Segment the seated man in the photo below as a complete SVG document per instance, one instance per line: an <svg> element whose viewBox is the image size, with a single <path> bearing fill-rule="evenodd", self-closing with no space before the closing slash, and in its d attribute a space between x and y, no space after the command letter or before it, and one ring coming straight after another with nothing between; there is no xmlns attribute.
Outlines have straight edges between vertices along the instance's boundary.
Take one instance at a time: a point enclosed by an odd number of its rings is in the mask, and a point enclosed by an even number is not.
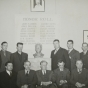
<svg viewBox="0 0 88 88"><path fill-rule="evenodd" d="M25 69L18 72L17 80L17 84L19 88L36 88L37 80L36 72L30 69L31 65L31 62L30 61L26 61L25 63L24 61L24 67Z"/></svg>
<svg viewBox="0 0 88 88"><path fill-rule="evenodd" d="M83 64L82 60L78 60L77 59L76 64L77 69L74 69L72 72L71 77L71 81L70 79L72 86L72 88L88 88L87 83L88 85L88 70L83 68Z"/></svg>
<svg viewBox="0 0 88 88"><path fill-rule="evenodd" d="M70 81L70 71L66 68L64 67L65 63L61 60L58 61L58 67L60 67L55 70L54 71L54 80L56 83L58 88L68 88L69 85L68 85Z"/></svg>
<svg viewBox="0 0 88 88"><path fill-rule="evenodd" d="M5 63L5 66L6 70L0 73L0 88L18 88L16 84L17 78L17 74L11 70L13 70L13 64L9 61Z"/></svg>
<svg viewBox="0 0 88 88"><path fill-rule="evenodd" d="M39 70L35 73L37 73L38 83L37 88L55 88L55 87L52 81L53 72L49 70L47 70L47 64L49 64L45 61L41 61L40 64L41 70Z"/></svg>

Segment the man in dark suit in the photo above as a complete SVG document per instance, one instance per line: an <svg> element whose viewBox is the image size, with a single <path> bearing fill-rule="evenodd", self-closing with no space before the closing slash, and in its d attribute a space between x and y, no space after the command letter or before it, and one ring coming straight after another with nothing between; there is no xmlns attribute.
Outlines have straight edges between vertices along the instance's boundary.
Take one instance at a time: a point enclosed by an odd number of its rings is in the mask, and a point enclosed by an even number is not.
<svg viewBox="0 0 88 88"><path fill-rule="evenodd" d="M0 73L0 88L18 88L16 84L17 78L17 73L13 71L12 72L13 66L13 64L9 61L5 63L5 66L6 70Z"/></svg>
<svg viewBox="0 0 88 88"><path fill-rule="evenodd" d="M0 65L0 72L5 71L5 63L10 60L10 58L11 52L7 51L8 43L6 42L2 42L1 45L0 58L0 62L1 60Z"/></svg>
<svg viewBox="0 0 88 88"><path fill-rule="evenodd" d="M38 88L56 88L54 84L53 83L53 79L52 81L53 77L53 72L49 70L47 70L47 65L48 63L47 62L43 60L43 61L40 62L40 64L41 70L38 70L37 73L36 71L38 80L37 87Z"/></svg>
<svg viewBox="0 0 88 88"><path fill-rule="evenodd" d="M69 88L70 76L70 71L66 68L64 67L65 63L61 60L58 61L58 67L60 68L55 69L54 72L54 81L56 82L57 88Z"/></svg>
<svg viewBox="0 0 88 88"><path fill-rule="evenodd" d="M83 69L83 64L82 60L77 60L76 63L77 68L73 70L71 76L71 81L70 79L72 86L72 88L88 88L88 70L84 68Z"/></svg>
<svg viewBox="0 0 88 88"><path fill-rule="evenodd" d="M80 57L83 62L83 67L87 69L88 69L88 43L84 43L83 42L82 47L83 52L81 54L80 52Z"/></svg>
<svg viewBox="0 0 88 88"><path fill-rule="evenodd" d="M31 65L30 61L26 61L25 63L24 61L24 67L25 69L18 72L17 80L17 84L19 88L36 88L37 80L37 76L35 71L30 69Z"/></svg>
<svg viewBox="0 0 88 88"><path fill-rule="evenodd" d="M28 60L28 54L23 52L22 51L23 47L23 43L18 42L17 45L17 51L11 55L11 61L13 64L13 70L17 72L24 69L24 65L23 67L24 62Z"/></svg>
<svg viewBox="0 0 88 88"><path fill-rule="evenodd" d="M73 48L74 43L73 40L68 40L67 43L68 51L69 57L71 61L71 71L76 68L76 60L80 59L80 55L78 51Z"/></svg>
<svg viewBox="0 0 88 88"><path fill-rule="evenodd" d="M55 50L54 49L51 53L51 66L52 70L54 70L59 67L56 65L58 64L58 60L62 59L65 63L65 67L69 69L70 70L71 65L69 57L67 50L64 49L60 47L60 43L58 39L55 39L53 42Z"/></svg>

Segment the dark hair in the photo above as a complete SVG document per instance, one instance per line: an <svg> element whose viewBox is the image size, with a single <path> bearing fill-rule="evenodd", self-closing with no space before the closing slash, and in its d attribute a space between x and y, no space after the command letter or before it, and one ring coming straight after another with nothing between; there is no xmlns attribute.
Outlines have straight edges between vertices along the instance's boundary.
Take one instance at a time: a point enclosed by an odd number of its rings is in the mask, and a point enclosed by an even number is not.
<svg viewBox="0 0 88 88"><path fill-rule="evenodd" d="M5 41L0 44L2 45L6 43L8 42Z"/></svg>
<svg viewBox="0 0 88 88"><path fill-rule="evenodd" d="M48 63L48 62L44 60L43 59L40 63L40 66L44 61L47 65Z"/></svg>
<svg viewBox="0 0 88 88"><path fill-rule="evenodd" d="M6 67L9 63L13 63L11 61L7 61L5 64Z"/></svg>
<svg viewBox="0 0 88 88"><path fill-rule="evenodd" d="M88 43L84 42L83 44L82 42L82 47L84 43L85 44L88 46Z"/></svg>
<svg viewBox="0 0 88 88"><path fill-rule="evenodd" d="M19 45L23 45L23 43L19 42L18 41L17 46Z"/></svg>
<svg viewBox="0 0 88 88"><path fill-rule="evenodd" d="M58 63L60 63L64 62L65 63L61 58L59 61L58 59Z"/></svg>
<svg viewBox="0 0 88 88"><path fill-rule="evenodd" d="M24 63L29 62L31 66L31 62L27 60L23 63L26 64Z"/></svg>
<svg viewBox="0 0 88 88"><path fill-rule="evenodd" d="M72 45L74 43L73 40L68 40L67 43L70 42L72 42Z"/></svg>
<svg viewBox="0 0 88 88"><path fill-rule="evenodd" d="M55 41L59 42L61 42L57 39L56 39L52 42L57 42Z"/></svg>

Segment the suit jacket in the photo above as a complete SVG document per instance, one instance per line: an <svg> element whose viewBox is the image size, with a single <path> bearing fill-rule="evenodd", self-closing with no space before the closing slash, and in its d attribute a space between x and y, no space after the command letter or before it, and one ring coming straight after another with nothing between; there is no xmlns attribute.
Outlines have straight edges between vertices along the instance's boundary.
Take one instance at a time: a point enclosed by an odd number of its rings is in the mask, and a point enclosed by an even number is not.
<svg viewBox="0 0 88 88"><path fill-rule="evenodd" d="M36 71L36 72L38 80L38 85L41 85L41 81L42 82L54 81L52 80L53 72L49 70L46 70L46 74L44 75L43 76L42 70L40 70Z"/></svg>
<svg viewBox="0 0 88 88"><path fill-rule="evenodd" d="M71 83L71 84L75 85L77 81L78 82L86 85L88 84L88 70L83 68L82 72L80 73L76 70L78 69L74 69L72 72L71 77L71 81L70 79Z"/></svg>
<svg viewBox="0 0 88 88"><path fill-rule="evenodd" d="M28 85L32 85L36 86L37 82L37 76L35 71L31 70L30 69L29 75L27 75L25 74L25 70L22 70L18 72L17 80L17 84L19 87L19 88L23 85L27 84Z"/></svg>
<svg viewBox="0 0 88 88"><path fill-rule="evenodd" d="M74 49L69 53L69 57L71 61L71 71L76 68L76 60L80 59L80 55L78 51Z"/></svg>
<svg viewBox="0 0 88 88"><path fill-rule="evenodd" d="M84 56L83 52L81 53L80 54L80 58L82 59L83 63L83 67L87 69L88 69L88 50L87 52Z"/></svg>
<svg viewBox="0 0 88 88"><path fill-rule="evenodd" d="M51 66L52 70L54 70L59 67L56 65L58 64L58 60L62 59L65 63L65 67L69 69L70 71L71 65L69 57L67 50L66 50L62 48L61 48L56 52L58 53L54 54L55 50L54 49L51 53Z"/></svg>
<svg viewBox="0 0 88 88"><path fill-rule="evenodd" d="M11 52L7 51L6 52L6 57L4 54L2 50L0 52L0 62L1 60L0 65L0 72L5 71L5 63L10 60L10 58Z"/></svg>
<svg viewBox="0 0 88 88"><path fill-rule="evenodd" d="M66 80L68 84L70 81L70 71L66 68L64 68L64 71L60 71L60 69L58 67L55 71L54 69L54 80L56 83L58 87L60 83L60 80Z"/></svg>
<svg viewBox="0 0 88 88"><path fill-rule="evenodd" d="M10 75L5 71L4 71L0 73L0 88L18 88L16 84L17 78L17 73L12 71L12 76L8 76Z"/></svg>
<svg viewBox="0 0 88 88"><path fill-rule="evenodd" d="M13 70L17 72L24 69L24 65L23 67L25 61L28 60L28 54L27 54L23 52L22 52L21 56L22 55L21 61L19 58L18 53L19 52L16 52L12 54L11 55L10 59L13 64Z"/></svg>

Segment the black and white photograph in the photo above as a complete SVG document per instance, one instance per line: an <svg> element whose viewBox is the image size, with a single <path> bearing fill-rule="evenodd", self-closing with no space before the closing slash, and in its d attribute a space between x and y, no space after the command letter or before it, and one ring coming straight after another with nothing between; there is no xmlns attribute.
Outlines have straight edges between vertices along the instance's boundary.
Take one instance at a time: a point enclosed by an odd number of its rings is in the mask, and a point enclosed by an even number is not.
<svg viewBox="0 0 88 88"><path fill-rule="evenodd" d="M88 0L0 0L0 88L88 88Z"/></svg>

